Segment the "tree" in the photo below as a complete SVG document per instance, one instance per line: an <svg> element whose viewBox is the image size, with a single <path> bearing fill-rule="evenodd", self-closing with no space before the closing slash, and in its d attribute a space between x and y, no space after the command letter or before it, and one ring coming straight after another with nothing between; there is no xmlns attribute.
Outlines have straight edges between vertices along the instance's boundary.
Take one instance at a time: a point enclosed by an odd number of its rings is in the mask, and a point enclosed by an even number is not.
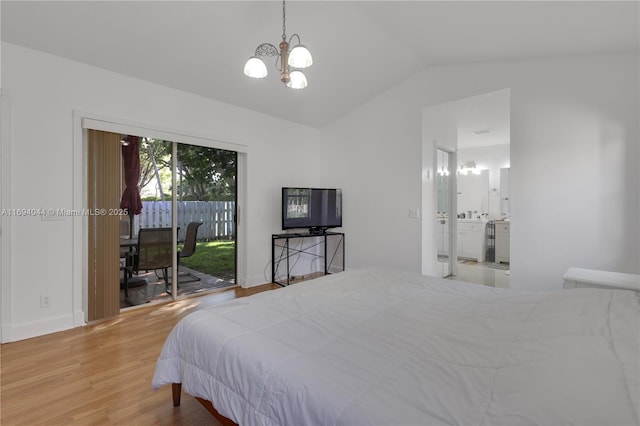
<svg viewBox="0 0 640 426"><path fill-rule="evenodd" d="M234 196L236 187L236 160L237 156L235 152L184 144L178 144L178 170L181 189L182 199L207 200L216 200L229 199Z"/></svg>
<svg viewBox="0 0 640 426"><path fill-rule="evenodd" d="M178 195L181 200L228 200L235 198L236 184L236 173L237 153L230 151L185 144L178 144L177 179L180 191ZM141 174L140 187L144 186L160 175L159 170L171 170L172 143L155 139L146 139L147 148L141 151ZM166 188L170 187L167 183Z"/></svg>
<svg viewBox="0 0 640 426"><path fill-rule="evenodd" d="M164 185L161 174L162 171L166 170L170 172L170 160L166 160L165 157L170 159L171 151L171 144L161 140L145 138L140 153L140 164L141 170L139 182L139 187L143 188L155 180L155 185L160 194L160 199L163 200L165 195L165 188L169 188L169 185ZM162 173L164 176L167 173Z"/></svg>

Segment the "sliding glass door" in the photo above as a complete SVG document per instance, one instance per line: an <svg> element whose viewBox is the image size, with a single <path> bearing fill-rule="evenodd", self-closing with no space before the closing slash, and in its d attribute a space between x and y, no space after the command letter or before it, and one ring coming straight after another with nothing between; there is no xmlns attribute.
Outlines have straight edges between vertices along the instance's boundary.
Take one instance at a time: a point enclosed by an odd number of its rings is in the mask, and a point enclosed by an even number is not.
<svg viewBox="0 0 640 426"><path fill-rule="evenodd" d="M90 130L88 140L88 209L123 213L89 217L88 229L89 319L99 319L114 315L122 308L137 305L174 299L236 285L236 234L237 164L238 156L236 152L149 138ZM175 253L168 256L169 264L153 269L137 267L142 258L158 248L142 247L141 229L158 230L162 228L174 228L175 234L166 251ZM135 141L136 150L131 150L131 140ZM135 192L141 196L136 202Z"/></svg>

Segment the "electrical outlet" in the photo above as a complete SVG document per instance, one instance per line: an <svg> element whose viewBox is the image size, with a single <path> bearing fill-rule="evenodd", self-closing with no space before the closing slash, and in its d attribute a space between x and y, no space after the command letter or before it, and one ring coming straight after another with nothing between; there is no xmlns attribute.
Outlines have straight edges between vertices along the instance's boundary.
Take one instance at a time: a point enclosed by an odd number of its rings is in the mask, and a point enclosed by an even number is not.
<svg viewBox="0 0 640 426"><path fill-rule="evenodd" d="M47 294L41 294L40 299L40 307L43 308L48 308L50 305L50 296Z"/></svg>
<svg viewBox="0 0 640 426"><path fill-rule="evenodd" d="M419 210L417 209L409 209L408 217L411 218L415 219L419 218Z"/></svg>

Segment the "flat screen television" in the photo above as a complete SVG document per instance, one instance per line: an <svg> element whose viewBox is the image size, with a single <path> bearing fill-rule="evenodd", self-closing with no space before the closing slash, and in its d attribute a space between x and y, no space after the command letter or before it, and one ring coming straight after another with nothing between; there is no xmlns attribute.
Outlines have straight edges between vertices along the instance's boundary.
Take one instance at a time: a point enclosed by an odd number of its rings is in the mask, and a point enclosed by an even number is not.
<svg viewBox="0 0 640 426"><path fill-rule="evenodd" d="M322 233L327 229L342 226L342 189L282 187L282 229L306 229L311 233Z"/></svg>

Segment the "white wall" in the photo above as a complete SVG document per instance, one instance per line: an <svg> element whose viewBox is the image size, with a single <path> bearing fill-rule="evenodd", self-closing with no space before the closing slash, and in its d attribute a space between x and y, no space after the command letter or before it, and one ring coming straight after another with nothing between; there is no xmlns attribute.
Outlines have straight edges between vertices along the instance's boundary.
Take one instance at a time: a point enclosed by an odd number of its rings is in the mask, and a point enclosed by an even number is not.
<svg viewBox="0 0 640 426"><path fill-rule="evenodd" d="M422 157L420 146L422 114L419 103L412 107L413 102L407 98L410 88L389 91L346 116L341 120L323 130L321 161L325 178L334 185L343 188L343 229L345 233L346 263L347 268L378 265L416 272L420 272L421 232L420 219L409 218L409 209L421 209L422 201L420 195ZM432 201L435 205L435 191Z"/></svg>
<svg viewBox="0 0 640 426"><path fill-rule="evenodd" d="M194 95L110 72L7 43L2 43L2 88L11 94L11 205L4 208L73 208L73 172L72 118L75 110L171 130L175 132L246 145L248 150L248 190L245 217L247 221L247 286L269 282L270 252L271 233L280 232L280 187L288 185L318 185L320 166L307 161L310 154L317 155L319 134L317 130ZM4 340L15 340L73 327L73 311L79 309L72 300L72 273L74 262L73 249L72 218L55 221L44 221L37 217L13 217L11 223L11 275L10 279L11 313L9 325L3 319ZM50 295L50 308L40 308L40 296L43 292Z"/></svg>
<svg viewBox="0 0 640 426"><path fill-rule="evenodd" d="M639 194L638 53L475 64L427 69L365 104L323 130L322 153L324 172L345 188L344 229L347 235L347 266L380 265L420 272L420 222L407 217L407 209L421 205L421 169L422 109L442 103L504 89L511 89L511 200L513 224L511 230L511 287L525 289L561 289L563 273L570 265L638 274L640 253ZM435 213L423 210L424 218ZM432 198L433 192L426 191L425 196ZM434 252L423 255L436 257Z"/></svg>

